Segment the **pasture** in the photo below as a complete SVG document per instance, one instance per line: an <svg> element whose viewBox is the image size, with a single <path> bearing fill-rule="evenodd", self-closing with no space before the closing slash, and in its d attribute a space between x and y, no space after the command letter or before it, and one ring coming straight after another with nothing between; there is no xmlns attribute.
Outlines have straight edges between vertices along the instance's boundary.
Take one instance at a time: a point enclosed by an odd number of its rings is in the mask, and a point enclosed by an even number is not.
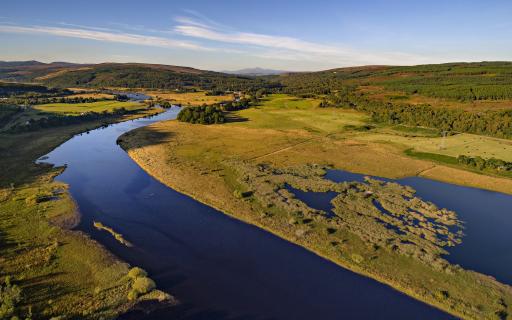
<svg viewBox="0 0 512 320"><path fill-rule="evenodd" d="M486 159L495 158L507 161L512 161L512 141L509 140L470 134L458 134L445 137L422 137L408 136L386 133L367 133L356 136L356 139L361 141L382 142L401 145L405 148L413 148L414 151L432 153L456 157L460 155L465 155L474 157L479 156Z"/></svg>
<svg viewBox="0 0 512 320"><path fill-rule="evenodd" d="M140 110L146 108L145 105L138 102L132 102L130 101L124 102L112 100L103 100L105 101L100 101L88 103L52 103L48 104L36 105L32 108L42 111L52 113L59 113L69 115L79 115L86 112L95 112L99 113L104 112L111 112L115 109L125 108L127 110Z"/></svg>
<svg viewBox="0 0 512 320"><path fill-rule="evenodd" d="M350 110L335 109L329 108L318 108L320 101L316 99L302 99L283 94L277 94L264 98L260 105L234 113L237 118L251 120L238 122L228 125L240 126L251 128L283 130L304 130L313 133L321 133L325 134L343 130L347 126L358 126L366 124L370 118L364 114Z"/></svg>

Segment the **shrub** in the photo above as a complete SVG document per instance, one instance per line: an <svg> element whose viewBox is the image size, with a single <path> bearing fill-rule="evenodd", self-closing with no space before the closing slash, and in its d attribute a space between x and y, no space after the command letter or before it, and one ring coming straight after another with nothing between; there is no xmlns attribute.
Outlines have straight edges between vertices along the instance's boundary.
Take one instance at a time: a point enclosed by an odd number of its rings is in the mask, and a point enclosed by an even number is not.
<svg viewBox="0 0 512 320"><path fill-rule="evenodd" d="M131 290L128 294L127 299L128 297L128 300L132 301L137 299L138 297L138 292L134 290Z"/></svg>
<svg viewBox="0 0 512 320"><path fill-rule="evenodd" d="M237 199L242 199L248 197L250 197L253 193L252 191L248 191L244 192L237 189L237 190L234 191L233 194Z"/></svg>
<svg viewBox="0 0 512 320"><path fill-rule="evenodd" d="M360 263L364 261L364 259L361 255L357 254L351 254L351 259L355 262L359 264Z"/></svg>
<svg viewBox="0 0 512 320"><path fill-rule="evenodd" d="M241 199L243 198L243 192L239 190L235 190L233 193L234 196L236 197L234 198Z"/></svg>
<svg viewBox="0 0 512 320"><path fill-rule="evenodd" d="M147 277L139 277L134 280L132 287L132 290L139 294L143 294L147 293L156 288L156 286L155 282L151 279Z"/></svg>
<svg viewBox="0 0 512 320"><path fill-rule="evenodd" d="M145 277L147 276L147 272L141 268L137 267L134 267L129 270L128 275L131 279L137 279L135 278Z"/></svg>
<svg viewBox="0 0 512 320"><path fill-rule="evenodd" d="M434 295L437 300L441 301L445 300L449 298L449 295L448 291L442 290L440 291L436 291Z"/></svg>
<svg viewBox="0 0 512 320"><path fill-rule="evenodd" d="M0 285L0 318L5 319L11 317L14 313L17 305L21 300L21 289L16 285L11 284L10 277L6 277L3 285Z"/></svg>

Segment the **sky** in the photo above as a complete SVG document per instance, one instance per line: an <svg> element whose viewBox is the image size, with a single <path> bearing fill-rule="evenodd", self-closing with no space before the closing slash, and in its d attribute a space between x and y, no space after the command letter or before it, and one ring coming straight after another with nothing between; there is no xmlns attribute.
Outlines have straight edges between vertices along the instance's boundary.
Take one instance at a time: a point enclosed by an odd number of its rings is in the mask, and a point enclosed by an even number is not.
<svg viewBox="0 0 512 320"><path fill-rule="evenodd" d="M434 0L309 1L267 0L250 1L150 0L98 1L4 0L0 7L0 60L36 60L44 62L61 61L82 63L121 62L157 63L186 66L211 70L233 70L256 67L295 71L321 70L338 67L381 64L396 65L410 65L462 61L512 60L512 1Z"/></svg>

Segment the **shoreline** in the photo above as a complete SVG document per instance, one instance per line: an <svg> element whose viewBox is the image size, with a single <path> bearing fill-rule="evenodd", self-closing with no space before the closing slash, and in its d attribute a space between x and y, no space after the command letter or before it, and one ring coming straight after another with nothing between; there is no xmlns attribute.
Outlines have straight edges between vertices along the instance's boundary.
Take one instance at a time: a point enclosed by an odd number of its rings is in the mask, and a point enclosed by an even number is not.
<svg viewBox="0 0 512 320"><path fill-rule="evenodd" d="M51 180L52 183L61 183L64 187L63 193L73 204L73 211L69 217L64 217L63 221L57 221L50 219L47 221L59 228L64 232L81 238L90 243L97 248L98 253L106 257L114 264L124 264L130 267L134 267L122 259L117 256L96 239L92 238L90 234L76 228L80 225L82 217L78 204L69 191L69 184L55 179L66 170L67 165L52 168L60 170L52 175ZM128 300L127 304L121 307L121 311L117 314L116 318L132 312L142 311L146 314L150 314L155 311L168 307L174 307L179 305L179 300L174 296L166 292L155 289L158 294L162 293L168 296L166 299L154 298L137 299L132 301ZM167 110L148 109L142 114L132 114L124 116L119 119L109 119L108 126L124 122L155 116ZM36 165L52 165L47 163L38 163L39 158L43 158L64 143L76 136L90 131L99 129L106 124L102 123L69 136L60 144L34 161Z"/></svg>

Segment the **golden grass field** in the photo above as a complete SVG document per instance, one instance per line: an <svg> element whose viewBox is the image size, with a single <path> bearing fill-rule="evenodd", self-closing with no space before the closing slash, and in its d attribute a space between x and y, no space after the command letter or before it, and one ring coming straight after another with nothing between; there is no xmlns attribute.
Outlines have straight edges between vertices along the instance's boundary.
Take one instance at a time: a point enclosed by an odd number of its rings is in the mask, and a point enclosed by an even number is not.
<svg viewBox="0 0 512 320"><path fill-rule="evenodd" d="M388 284L412 296L464 318L472 319L493 314L493 310L500 307L494 304L492 296L499 296L506 301L512 301L512 293L509 288L481 275L468 271L461 271L445 273L411 258L391 253L385 250L375 251L351 233L342 231L331 237L325 234L325 226L320 220L308 225L308 231L305 236L298 236L301 225L290 224L290 213L261 205L258 198L239 199L235 191L251 191L240 174L243 167L249 168L264 163L274 168L300 168L309 164L327 165L350 171L393 178L418 175L449 182L482 187L499 191L512 193L512 179L491 177L435 164L429 161L413 159L404 154L405 144L382 143L379 139L364 139L365 135L373 135L372 131L357 131L353 127L368 124L368 117L360 113L339 109L317 109L318 101L282 95L274 95L264 100L261 105L231 114L239 121L218 125L202 125L171 121L161 122L124 134L120 139L120 144L139 165L156 178L174 189L246 222L256 225L288 240L301 245L349 269L366 275ZM434 291L444 286L455 298L446 300ZM346 241L341 253L330 244L334 242ZM468 302L479 301L483 307L466 307Z"/></svg>
<svg viewBox="0 0 512 320"><path fill-rule="evenodd" d="M60 113L68 115L79 115L85 112L111 112L115 109L124 108L127 110L138 110L145 109L146 105L139 102L134 102L130 101L124 102L113 100L105 100L103 101L92 102L84 103L54 103L37 105L33 106L34 109L47 112L56 113Z"/></svg>
<svg viewBox="0 0 512 320"><path fill-rule="evenodd" d="M456 157L460 155L479 156L486 159L493 158L501 159L505 161L512 161L512 141L509 140L463 133L445 137L414 137L402 136L391 133L370 133L359 135L356 139L360 141L383 142L401 145L407 148L412 148L416 151L434 153Z"/></svg>
<svg viewBox="0 0 512 320"><path fill-rule="evenodd" d="M229 101L233 100L233 95L211 96L207 96L204 91L182 93L178 93L171 91L161 90L157 91L153 90L142 90L142 94L143 93L150 96L154 99L160 99L169 101L170 103L179 104L190 106L199 106L205 104L212 104L221 102L225 101Z"/></svg>
<svg viewBox="0 0 512 320"><path fill-rule="evenodd" d="M104 99L113 99L114 97L114 95L113 94L101 93L93 92L87 93L81 93L79 92L74 94L66 96L66 98L85 98Z"/></svg>

